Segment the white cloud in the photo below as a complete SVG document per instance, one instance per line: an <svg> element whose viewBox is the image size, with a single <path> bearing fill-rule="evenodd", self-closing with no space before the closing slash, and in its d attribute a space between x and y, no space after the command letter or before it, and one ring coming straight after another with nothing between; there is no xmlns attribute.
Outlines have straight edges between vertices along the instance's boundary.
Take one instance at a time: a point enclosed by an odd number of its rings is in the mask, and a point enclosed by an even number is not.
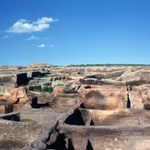
<svg viewBox="0 0 150 150"><path fill-rule="evenodd" d="M41 44L41 45L36 46L39 48L43 48L47 45L44 44Z"/></svg>
<svg viewBox="0 0 150 150"><path fill-rule="evenodd" d="M2 39L6 39L10 37L11 36L7 36L7 35L3 37L2 38Z"/></svg>
<svg viewBox="0 0 150 150"><path fill-rule="evenodd" d="M31 40L35 40L39 38L38 37L32 36L31 36L25 40L27 40L27 41Z"/></svg>
<svg viewBox="0 0 150 150"><path fill-rule="evenodd" d="M51 22L55 22L54 21L52 18L42 17L42 18L37 20L35 23L36 24L43 24Z"/></svg>
<svg viewBox="0 0 150 150"><path fill-rule="evenodd" d="M52 47L56 45L51 44L50 46Z"/></svg>
<svg viewBox="0 0 150 150"><path fill-rule="evenodd" d="M45 17L43 17L41 18L36 21L31 22L24 19L21 19L14 23L6 32L13 33L25 33L38 32L42 31L50 27L50 23L53 22L58 21L57 19L55 20L51 18Z"/></svg>

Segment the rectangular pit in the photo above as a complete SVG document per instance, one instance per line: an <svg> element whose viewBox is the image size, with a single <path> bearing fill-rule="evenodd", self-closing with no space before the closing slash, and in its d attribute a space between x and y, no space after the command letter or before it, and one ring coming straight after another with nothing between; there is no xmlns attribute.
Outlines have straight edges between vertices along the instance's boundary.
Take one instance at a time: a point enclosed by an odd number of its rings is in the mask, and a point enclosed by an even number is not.
<svg viewBox="0 0 150 150"><path fill-rule="evenodd" d="M148 143L150 143L150 116L149 112L145 110L129 109L104 110L95 110L83 108L78 108L80 109L75 109L74 112L67 116L63 124L60 123L58 128L61 133L63 133L66 138L66 139L68 146L66 147L70 147L70 143L74 150L82 149L82 150L86 149L91 150L115 150L113 149L122 150L130 150L130 149L134 150L149 149L150 147ZM141 145L139 145L139 142L141 142Z"/></svg>
<svg viewBox="0 0 150 150"><path fill-rule="evenodd" d="M75 125L86 125L86 124L98 126L129 126L146 125L150 125L150 116L149 112L144 110L129 109L125 109L107 110L99 110L85 109L81 108L75 110L74 113L69 116L68 117L65 121L66 124Z"/></svg>

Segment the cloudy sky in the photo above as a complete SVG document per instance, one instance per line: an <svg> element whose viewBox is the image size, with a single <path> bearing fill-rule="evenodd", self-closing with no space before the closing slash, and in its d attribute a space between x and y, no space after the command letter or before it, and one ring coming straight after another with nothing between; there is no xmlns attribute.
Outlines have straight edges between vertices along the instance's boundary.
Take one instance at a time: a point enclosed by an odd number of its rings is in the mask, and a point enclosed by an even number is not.
<svg viewBox="0 0 150 150"><path fill-rule="evenodd" d="M33 63L49 63L55 65L84 64L103 64L107 63L112 64L116 63L120 64L150 64L150 0L0 0L0 65L27 65Z"/></svg>

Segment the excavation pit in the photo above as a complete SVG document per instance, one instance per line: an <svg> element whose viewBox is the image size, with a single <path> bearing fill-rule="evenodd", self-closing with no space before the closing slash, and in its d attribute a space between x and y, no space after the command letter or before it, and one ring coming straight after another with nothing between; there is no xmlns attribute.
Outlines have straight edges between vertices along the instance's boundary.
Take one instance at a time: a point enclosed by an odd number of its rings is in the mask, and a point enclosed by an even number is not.
<svg viewBox="0 0 150 150"><path fill-rule="evenodd" d="M73 149L77 150L78 149L84 149L93 150L91 149L98 150L113 149L130 150L128 149L136 150L147 149L149 148L150 136L150 116L149 112L145 110L131 109L126 109L104 110L95 110L83 108L78 108L74 110L75 111L66 117L66 118L64 122L59 124L58 128L61 134L62 132L68 141L69 140L70 141L66 143L72 143Z"/></svg>
<svg viewBox="0 0 150 150"><path fill-rule="evenodd" d="M67 124L62 127L61 127L60 131L64 133L65 137L70 140L75 150L81 149L83 145L84 148L85 146L85 150L86 150L89 144L91 145L91 149L89 149L87 150L92 150L92 149L97 150L103 150L108 149L112 150L116 149L127 150L133 149L131 150L142 150L149 149L150 135L150 126L142 126L144 127L138 126L134 126L136 127L130 126L126 127L120 126L94 126L85 126L67 125Z"/></svg>
<svg viewBox="0 0 150 150"><path fill-rule="evenodd" d="M145 125L149 125L150 123L150 115L148 111L139 110L131 109L124 109L106 110L99 110L85 109L81 108L80 107L79 112L80 110L79 117L76 118L78 118L82 117L82 119L84 122L84 124L86 124L98 126L128 126Z"/></svg>
<svg viewBox="0 0 150 150"><path fill-rule="evenodd" d="M5 114L1 114L0 117L0 148L4 150L11 150L12 148L16 150L19 150L30 143L37 139L41 134L47 130L56 123L56 118L58 118L60 116L61 112L53 112L53 110L48 109L44 109L40 108L42 109L33 109L15 112ZM7 145L5 144L8 143Z"/></svg>
<svg viewBox="0 0 150 150"><path fill-rule="evenodd" d="M101 125L108 126L128 126L145 125L149 125L150 123L150 116L149 111L138 109L127 109L129 108L124 109L106 110L91 109L81 108L77 108L79 109L75 109L73 113L71 115L66 118L65 122L66 124L75 125L86 125L86 124L98 126L103 126Z"/></svg>

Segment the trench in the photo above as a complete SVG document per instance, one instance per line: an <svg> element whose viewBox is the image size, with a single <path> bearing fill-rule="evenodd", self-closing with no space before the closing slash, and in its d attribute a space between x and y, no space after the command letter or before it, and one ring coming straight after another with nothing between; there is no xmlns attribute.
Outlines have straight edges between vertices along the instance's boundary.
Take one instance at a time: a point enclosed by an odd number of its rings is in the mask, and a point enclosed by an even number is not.
<svg viewBox="0 0 150 150"><path fill-rule="evenodd" d="M131 108L131 101L129 96L129 92L127 95L127 108Z"/></svg>
<svg viewBox="0 0 150 150"><path fill-rule="evenodd" d="M45 107L49 107L51 105L48 103L40 104L38 103L38 99L39 98L35 97L33 99L32 98L31 107L37 109Z"/></svg>
<svg viewBox="0 0 150 150"><path fill-rule="evenodd" d="M84 102L82 103L71 112L64 114L67 116L63 121L63 123L61 127L56 130L59 132L57 139L52 143L53 144L47 145L47 149L64 150L73 150L77 149L84 150L88 150L98 149L97 145L102 147L104 142L107 146L105 136L109 137L110 143L112 142L114 145L113 149L114 147L115 149L117 144L116 140L115 142L113 136L117 137L121 142L127 144L123 141L128 141L131 135L131 139L132 137L132 129L134 134L139 136L143 135L147 136L148 135L147 130L148 132L149 127L145 128L139 128L135 126L140 126L139 117L139 113L142 117L145 115L140 113L142 112L142 110L138 111L131 109L127 109L132 106L129 94L127 94L127 99L126 108L124 108L123 112L115 110L107 110L97 109L87 108ZM16 121L20 121L20 114L11 114L7 115L3 116L5 117L0 117L3 119ZM45 104L39 104L37 103L37 99L36 98L32 100L32 104L31 104L33 108L40 108L45 106ZM150 118L150 117L147 112L146 114L147 118L144 118L149 126L150 122L150 121L147 121ZM8 110L12 110L14 109L10 107ZM125 137L121 137L120 135L125 135ZM126 128L121 129L124 125ZM70 135L70 137L67 136ZM104 149L103 146L102 149ZM121 138L118 137L120 136ZM99 144L94 144L97 143Z"/></svg>

